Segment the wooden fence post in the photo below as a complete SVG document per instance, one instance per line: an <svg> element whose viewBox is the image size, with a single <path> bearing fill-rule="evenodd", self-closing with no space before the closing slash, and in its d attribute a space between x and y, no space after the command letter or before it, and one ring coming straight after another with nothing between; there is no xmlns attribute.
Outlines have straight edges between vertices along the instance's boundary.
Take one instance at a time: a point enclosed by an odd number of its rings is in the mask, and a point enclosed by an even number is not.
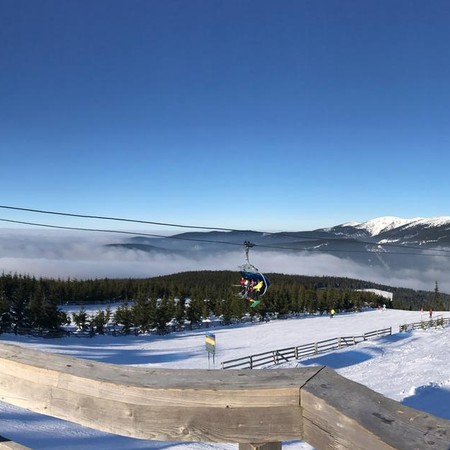
<svg viewBox="0 0 450 450"><path fill-rule="evenodd" d="M249 443L239 444L239 450L281 450L282 446L281 442L271 442L269 443Z"/></svg>

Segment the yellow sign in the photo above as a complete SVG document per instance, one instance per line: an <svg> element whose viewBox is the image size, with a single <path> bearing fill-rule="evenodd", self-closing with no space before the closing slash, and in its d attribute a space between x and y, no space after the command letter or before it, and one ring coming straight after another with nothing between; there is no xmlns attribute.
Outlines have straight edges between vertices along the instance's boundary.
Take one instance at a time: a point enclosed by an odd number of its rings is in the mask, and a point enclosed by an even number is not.
<svg viewBox="0 0 450 450"><path fill-rule="evenodd" d="M211 333L207 333L205 336L206 351L214 353L215 352L215 348L216 344L215 335Z"/></svg>

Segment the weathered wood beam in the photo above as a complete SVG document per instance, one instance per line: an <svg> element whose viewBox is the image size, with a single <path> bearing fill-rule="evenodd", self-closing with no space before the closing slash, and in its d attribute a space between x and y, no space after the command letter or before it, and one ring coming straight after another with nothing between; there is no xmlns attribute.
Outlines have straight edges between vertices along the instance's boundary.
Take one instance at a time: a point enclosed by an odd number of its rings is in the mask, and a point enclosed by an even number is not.
<svg viewBox="0 0 450 450"><path fill-rule="evenodd" d="M31 450L27 447L25 447L8 439L1 436L0 437L0 450Z"/></svg>
<svg viewBox="0 0 450 450"><path fill-rule="evenodd" d="M251 444L247 443L243 444L239 444L239 450L281 450L282 448L282 443L280 442L271 442L269 443L253 443Z"/></svg>
<svg viewBox="0 0 450 450"><path fill-rule="evenodd" d="M36 412L67 420L99 430L137 438L169 441L240 442L240 449L278 450L281 441L303 439L319 450L331 448L354 450L450 450L450 422L404 406L341 376L330 369L322 367L278 370L164 370L106 364L73 358L9 344L0 344L0 400Z"/></svg>
<svg viewBox="0 0 450 450"><path fill-rule="evenodd" d="M342 450L391 450L450 450L450 421L404 406L375 392L360 384L347 379L328 368L324 368L301 388L301 401L304 429L303 439L317 449L338 448Z"/></svg>
<svg viewBox="0 0 450 450"><path fill-rule="evenodd" d="M136 438L171 441L229 442L237 443L274 442L301 438L303 431L300 404L300 388L321 369L319 368L254 371L231 370L227 371L146 369L142 367L120 366L89 361L2 343L0 347L0 399L8 403L103 431Z"/></svg>

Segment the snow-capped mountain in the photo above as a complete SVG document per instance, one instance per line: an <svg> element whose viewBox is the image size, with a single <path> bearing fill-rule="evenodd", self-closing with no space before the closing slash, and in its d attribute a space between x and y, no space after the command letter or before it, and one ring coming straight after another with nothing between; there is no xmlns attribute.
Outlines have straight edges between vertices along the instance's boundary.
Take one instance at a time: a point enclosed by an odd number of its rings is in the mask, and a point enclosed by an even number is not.
<svg viewBox="0 0 450 450"><path fill-rule="evenodd" d="M398 230L398 231L405 230L420 229L437 230L446 231L450 226L450 216L440 216L442 217L426 218L403 219L395 217L383 217L371 220L360 225L362 227L371 232L372 236L376 236L381 234Z"/></svg>
<svg viewBox="0 0 450 450"><path fill-rule="evenodd" d="M386 216L373 219L363 223L348 223L329 228L322 230L337 236L352 238L368 238L375 239L377 243L385 244L391 241L401 244L410 244L415 243L421 245L450 244L449 236L450 228L450 216L444 216L429 218L418 218L406 219L390 216Z"/></svg>
<svg viewBox="0 0 450 450"><path fill-rule="evenodd" d="M446 285L450 294L450 215L441 217L404 219L397 217L380 217L362 223L349 222L326 228L312 230L273 233L238 230L233 231L187 232L166 237L145 235L127 238L106 234L100 237L85 239L77 235L62 238L59 234L33 233L28 230L5 233L0 237L4 271L21 273L25 272L45 276L95 277L102 276L141 276L170 273L187 270L234 270L245 262L244 242L249 241L255 245L250 252L250 261L266 273L271 272L295 274L348 276L354 278L375 280L383 284L432 287L436 281Z"/></svg>
<svg viewBox="0 0 450 450"><path fill-rule="evenodd" d="M386 216L373 219L369 221L361 223L357 222L353 222L347 223L330 228L325 229L328 231L332 231L336 232L340 229L350 229L354 228L362 231L370 236L375 236L383 231L387 231L410 223L419 219L404 219L392 216Z"/></svg>
<svg viewBox="0 0 450 450"><path fill-rule="evenodd" d="M380 233L389 231L399 227L414 223L418 221L423 220L422 218L414 219L404 219L396 217L391 216L387 216L374 219L357 225L355 228L362 229L366 230L371 236L375 236L380 234Z"/></svg>
<svg viewBox="0 0 450 450"><path fill-rule="evenodd" d="M360 268L380 267L388 271L410 269L425 271L438 265L440 269L450 270L450 216L427 218L417 218L407 219L388 216L373 219L363 223L344 223L333 227L307 231L272 233L263 233L251 231L238 231L224 232L220 231L183 233L166 238L135 237L123 242L110 245L161 255L177 255L193 259L200 259L208 255L216 257L242 249L241 245L247 240L256 245L252 252L265 252L308 255L327 254L357 263Z"/></svg>
<svg viewBox="0 0 450 450"><path fill-rule="evenodd" d="M390 216L376 218L362 223L346 223L332 227L308 231L269 233L265 233L250 231L238 231L224 232L220 231L204 232L192 232L175 235L169 239L163 238L134 237L125 242L113 245L138 250L153 252L168 252L188 254L219 251L236 250L235 246L241 244L248 239L262 250L279 251L296 249L309 251L319 248L323 251L342 252L354 251L358 247L370 252L390 253L390 244L395 244L395 250L402 245L405 249L415 247L415 250L445 248L450 246L450 216L405 219Z"/></svg>

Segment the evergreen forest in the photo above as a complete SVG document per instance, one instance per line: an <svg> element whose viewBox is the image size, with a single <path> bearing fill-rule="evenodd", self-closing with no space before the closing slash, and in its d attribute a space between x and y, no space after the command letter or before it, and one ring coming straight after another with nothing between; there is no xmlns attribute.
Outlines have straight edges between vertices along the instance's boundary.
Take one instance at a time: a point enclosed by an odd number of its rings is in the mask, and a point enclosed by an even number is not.
<svg viewBox="0 0 450 450"><path fill-rule="evenodd" d="M433 291L417 291L410 289L392 287L354 279L325 276L321 277L278 274L266 274L272 284L256 308L251 308L249 302L239 297L239 273L230 271L193 271L142 279L48 279L16 274L1 274L0 279L0 332L30 333L48 331L56 335L63 325L76 324L80 329L89 330L94 333L102 333L109 322L120 324L126 332L132 329L146 332L155 329L166 333L168 322L194 324L212 315L222 318L224 323L230 323L246 316L258 315L263 318L276 314L280 316L301 313L327 313L333 308L336 312L356 310L366 306L376 307L384 304L389 308L417 310L421 309L450 310L450 296L439 292L437 281ZM360 289L378 289L393 293L393 301ZM66 305L75 305L80 310L69 317L61 308ZM83 307L98 304L98 312L92 316L87 314ZM114 303L120 305L113 312L109 306Z"/></svg>

